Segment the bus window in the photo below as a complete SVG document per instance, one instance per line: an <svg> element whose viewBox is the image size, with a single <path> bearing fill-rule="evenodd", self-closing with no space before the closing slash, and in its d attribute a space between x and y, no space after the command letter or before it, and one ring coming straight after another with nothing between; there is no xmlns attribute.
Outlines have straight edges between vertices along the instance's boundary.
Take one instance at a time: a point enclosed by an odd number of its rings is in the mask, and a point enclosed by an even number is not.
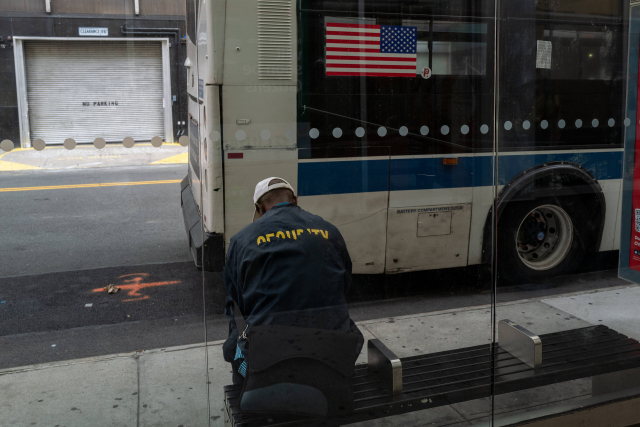
<svg viewBox="0 0 640 427"><path fill-rule="evenodd" d="M433 75L486 75L486 43L456 42L433 41L433 49L432 62L429 66L429 47L428 42L418 41L418 72L424 67L430 67Z"/></svg>
<svg viewBox="0 0 640 427"><path fill-rule="evenodd" d="M624 28L621 8L615 15L610 9L621 5L617 2L607 2L604 8L589 2L576 2L564 1L531 5L521 2L510 0L501 26L500 93L501 126L505 129L498 141L501 151L534 150L538 151L577 148L600 148L621 147L623 128L621 118L624 105L623 70L624 52ZM507 122L512 125L505 128Z"/></svg>
<svg viewBox="0 0 640 427"><path fill-rule="evenodd" d="M197 0L186 0L186 18L187 36L194 44L196 40L197 5Z"/></svg>
<svg viewBox="0 0 640 427"><path fill-rule="evenodd" d="M405 12L372 2L365 2L366 18L357 16L358 2L350 1L323 11L324 4L315 2L303 11L299 24L299 128L302 135L310 135L298 140L299 148L311 148L298 152L302 159L308 156L317 158L342 156L348 146L354 156L399 155L469 153L491 147L492 73L493 28L485 11L473 10L438 11L433 5L414 3ZM361 61L368 51L353 50L347 32L360 31L357 26L371 26L371 30L389 28L415 35L414 59L406 65L395 59L376 59L385 52L375 53ZM380 71L392 61L399 67L387 73ZM336 24L353 26L346 30L335 31ZM429 68L428 76L422 76L424 68Z"/></svg>
<svg viewBox="0 0 640 427"><path fill-rule="evenodd" d="M617 39L622 38L621 27L618 31L609 26L596 27L594 32L593 26L568 29L564 26L544 30L544 39L552 42L551 79L560 79L603 80L622 79L621 75L615 75L616 64L620 61L621 49L616 49L614 45Z"/></svg>
<svg viewBox="0 0 640 427"><path fill-rule="evenodd" d="M431 25L430 21L407 19L403 19L402 26L416 26L418 31L417 54L417 74L420 74L424 67L431 68L432 75L486 75L487 60L486 52L487 44L484 40L487 33L487 23L447 21L433 21L433 35L430 31ZM430 45L432 45L432 54L430 55Z"/></svg>

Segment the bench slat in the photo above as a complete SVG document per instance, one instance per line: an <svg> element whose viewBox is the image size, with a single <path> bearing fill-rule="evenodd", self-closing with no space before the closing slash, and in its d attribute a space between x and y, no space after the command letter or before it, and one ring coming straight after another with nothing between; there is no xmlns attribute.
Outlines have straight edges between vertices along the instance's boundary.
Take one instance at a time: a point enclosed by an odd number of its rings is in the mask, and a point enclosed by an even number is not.
<svg viewBox="0 0 640 427"><path fill-rule="evenodd" d="M493 385L491 374L492 349L490 345L481 345L429 354L402 358L404 387L402 395L392 397L373 373L369 373L367 364L356 366L353 382L354 398L356 410L352 415L340 420L304 420L294 417L272 417L242 413L237 406L242 386L225 386L225 404L228 414L236 427L324 425L340 425L445 405L490 396L492 385L496 394L500 394L633 368L640 367L640 343L603 325L599 325L542 335L543 366L534 370L496 345L493 349L494 370Z"/></svg>

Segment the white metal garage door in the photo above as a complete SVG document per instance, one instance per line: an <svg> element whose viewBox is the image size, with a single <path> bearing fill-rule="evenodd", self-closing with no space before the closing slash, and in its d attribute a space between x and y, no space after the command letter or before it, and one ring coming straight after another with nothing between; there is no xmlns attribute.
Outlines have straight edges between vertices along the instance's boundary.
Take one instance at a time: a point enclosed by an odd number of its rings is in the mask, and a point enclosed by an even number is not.
<svg viewBox="0 0 640 427"><path fill-rule="evenodd" d="M35 41L25 41L25 63L28 109L31 142L39 138L50 144L62 144L66 138L72 138L79 142L92 142L100 136L109 142L120 142L126 137L131 137L135 140L149 140L156 135L164 138L162 50L160 42L126 41Z"/></svg>

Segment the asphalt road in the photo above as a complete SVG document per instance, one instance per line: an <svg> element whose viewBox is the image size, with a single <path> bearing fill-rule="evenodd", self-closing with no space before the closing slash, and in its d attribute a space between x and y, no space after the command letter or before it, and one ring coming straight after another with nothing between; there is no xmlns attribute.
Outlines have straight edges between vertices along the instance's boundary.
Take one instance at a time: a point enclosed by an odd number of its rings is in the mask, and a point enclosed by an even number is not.
<svg viewBox="0 0 640 427"><path fill-rule="evenodd" d="M191 259L181 213L179 182L166 184L130 185L78 188L61 188L20 191L0 192L1 243L0 248L0 277L27 275L115 266L187 261ZM0 174L0 188L32 188L68 185L180 180L186 176L186 165L144 166L92 169L12 172Z"/></svg>
<svg viewBox="0 0 640 427"><path fill-rule="evenodd" d="M222 313L224 296L221 273L208 273L203 276L188 262L97 269L0 279L0 293L5 303L0 304L0 369L5 368L109 354L198 343L226 338L227 322ZM491 290L472 286L464 278L469 276L469 268L445 271L391 276L355 276L349 296L351 317L357 321L477 306L492 303ZM497 302L547 297L553 295L619 286L627 283L617 278L617 270L587 272L559 278L549 283L503 287L498 290ZM125 289L110 295L100 289L106 282L112 282ZM167 283L138 289L136 285Z"/></svg>
<svg viewBox="0 0 640 427"><path fill-rule="evenodd" d="M0 369L27 365L108 354L197 343L226 338L227 323L223 315L224 294L221 273L201 273L194 268L188 248L179 203L179 183L141 185L0 192ZM356 321L467 307L491 303L493 296L481 271L472 267L386 276L356 276L348 296L351 314ZM183 178L186 165L172 166L148 166L52 171L13 172L0 174L0 189L120 182L176 180ZM584 260L583 273L557 279L549 283L501 287L496 298L500 302L622 285L615 271L615 254L602 254ZM103 290L110 283L121 288L117 294L108 294Z"/></svg>

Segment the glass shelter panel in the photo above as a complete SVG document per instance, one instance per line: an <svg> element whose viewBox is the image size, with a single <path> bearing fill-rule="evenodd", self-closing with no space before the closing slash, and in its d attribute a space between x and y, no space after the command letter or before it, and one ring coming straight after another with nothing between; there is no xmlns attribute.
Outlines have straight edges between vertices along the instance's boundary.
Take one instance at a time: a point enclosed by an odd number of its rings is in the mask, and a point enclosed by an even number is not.
<svg viewBox="0 0 640 427"><path fill-rule="evenodd" d="M600 425L594 417L597 406L610 425L632 425L620 400L638 398L639 337L637 305L640 299L636 286L618 277L618 256L629 261L629 240L621 241L621 218L628 218L632 208L623 206L623 165L635 152L622 150L636 127L635 104L637 92L637 26L626 2L613 0L601 2L528 2L502 1L498 15L499 55L497 138L496 227L495 255L496 276L495 337L497 344L494 384L494 422L506 425L545 416L557 416L563 425ZM569 414L577 407L583 408L581 415Z"/></svg>
<svg viewBox="0 0 640 427"><path fill-rule="evenodd" d="M225 253L224 273L205 272L205 293L222 290L227 296L225 312L230 324L216 314L207 319L207 337L226 341L210 343L208 355L211 425L290 421L294 415L279 404L302 409L300 383L310 386L330 408L342 412L342 423L368 425L380 418L393 425L422 425L429 423L464 424L486 422L491 414L491 278L490 249L483 255L492 234L491 207L493 199L494 21L493 1L412 1L389 3L372 1L262 0L200 3L197 34L189 62L199 67L188 86L190 119L199 117L191 131L189 185L194 188L194 203L201 207L204 240ZM356 361L354 373L334 384L347 384L353 395L335 409L340 390L331 393L307 371L290 375L286 386L278 379L265 380L265 374L291 351L304 353L304 346L291 350L296 338L265 348L251 340L266 326L340 331L362 336L354 353L340 359ZM258 183L266 179L265 186L280 185L285 195L271 206ZM260 401L272 405L257 415L251 396L274 389L282 391ZM380 369L378 354L384 354L393 370ZM333 245L334 239L347 251L315 245ZM336 265L329 259L337 253L343 258ZM296 355L290 355L290 369L295 371ZM327 351L326 344L309 354ZM328 320L317 312L333 313ZM205 253L202 265L213 259Z"/></svg>
<svg viewBox="0 0 640 427"><path fill-rule="evenodd" d="M42 425L89 426L159 425L207 425L208 415L203 313L204 309L202 273L195 268L181 211L180 184L187 174L188 144L186 49L185 1L112 1L88 2L63 0L0 3L0 242L0 423L4 426Z"/></svg>

